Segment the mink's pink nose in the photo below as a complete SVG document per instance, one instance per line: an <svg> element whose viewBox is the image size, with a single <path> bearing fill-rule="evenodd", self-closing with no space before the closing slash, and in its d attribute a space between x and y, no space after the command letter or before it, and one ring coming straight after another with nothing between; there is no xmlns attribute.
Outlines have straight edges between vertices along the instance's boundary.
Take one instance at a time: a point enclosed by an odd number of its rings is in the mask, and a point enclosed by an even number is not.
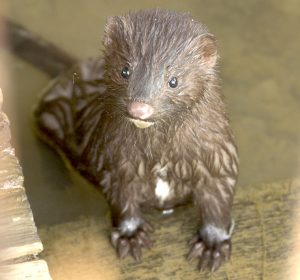
<svg viewBox="0 0 300 280"><path fill-rule="evenodd" d="M152 115L154 111L153 107L145 103L137 102L133 102L128 104L127 108L130 115L135 118L143 119L143 120L148 118Z"/></svg>

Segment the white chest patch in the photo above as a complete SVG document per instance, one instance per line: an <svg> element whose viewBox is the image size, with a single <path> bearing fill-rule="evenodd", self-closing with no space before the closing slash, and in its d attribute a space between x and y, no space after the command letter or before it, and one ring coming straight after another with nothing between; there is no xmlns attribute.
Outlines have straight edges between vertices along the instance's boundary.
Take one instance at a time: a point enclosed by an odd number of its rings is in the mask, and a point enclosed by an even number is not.
<svg viewBox="0 0 300 280"><path fill-rule="evenodd" d="M162 201L163 201L169 196L170 192L170 188L168 182L164 181L160 178L158 178L157 181L155 190L155 194L158 199Z"/></svg>

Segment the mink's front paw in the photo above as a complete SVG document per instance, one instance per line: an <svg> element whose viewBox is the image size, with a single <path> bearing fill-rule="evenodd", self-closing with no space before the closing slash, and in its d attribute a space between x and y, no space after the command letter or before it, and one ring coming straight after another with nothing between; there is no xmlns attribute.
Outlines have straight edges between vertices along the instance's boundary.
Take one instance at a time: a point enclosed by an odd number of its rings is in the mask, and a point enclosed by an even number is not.
<svg viewBox="0 0 300 280"><path fill-rule="evenodd" d="M134 219L129 219L131 220L126 220L116 229L112 231L111 236L111 242L113 246L116 250L118 255L121 259L125 257L130 254L136 261L140 260L142 253L142 248L147 248L148 250L152 246L152 242L149 237L148 233L153 231L153 228L149 224L145 222L141 222Z"/></svg>
<svg viewBox="0 0 300 280"><path fill-rule="evenodd" d="M231 242L230 235L221 229L217 228L213 226L208 226L200 230L200 234L198 234L188 243L192 246L187 258L189 261L196 258L199 259L199 263L198 268L202 271L208 268L213 272L217 270L225 261L229 260L231 252Z"/></svg>
<svg viewBox="0 0 300 280"><path fill-rule="evenodd" d="M187 257L189 261L190 260L195 258L199 258L199 266L198 266L201 271L205 269L206 268L210 269L212 272L216 271L221 265L223 262L227 261L230 257L231 246L231 242L230 239L228 240L223 241L218 244L214 244L214 246L210 246L200 238L199 237L197 242L192 243L192 247Z"/></svg>

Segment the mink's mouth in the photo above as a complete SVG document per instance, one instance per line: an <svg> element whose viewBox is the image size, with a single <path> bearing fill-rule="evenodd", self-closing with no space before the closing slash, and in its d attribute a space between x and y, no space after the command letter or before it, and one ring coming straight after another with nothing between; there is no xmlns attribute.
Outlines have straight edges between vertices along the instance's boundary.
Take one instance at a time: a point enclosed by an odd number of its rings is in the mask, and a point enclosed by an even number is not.
<svg viewBox="0 0 300 280"><path fill-rule="evenodd" d="M155 123L151 121L146 121L138 119L130 118L127 119L134 124L137 128L143 128L141 129L149 127Z"/></svg>

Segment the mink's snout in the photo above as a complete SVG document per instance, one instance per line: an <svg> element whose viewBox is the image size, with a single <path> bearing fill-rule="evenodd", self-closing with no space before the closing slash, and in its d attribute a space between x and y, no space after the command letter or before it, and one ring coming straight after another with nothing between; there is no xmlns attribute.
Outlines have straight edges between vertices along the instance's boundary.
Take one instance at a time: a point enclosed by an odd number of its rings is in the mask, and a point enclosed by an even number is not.
<svg viewBox="0 0 300 280"><path fill-rule="evenodd" d="M128 112L132 117L144 120L150 117L153 113L154 112L154 108L151 106L145 103L139 102L132 102L128 104L127 108Z"/></svg>

